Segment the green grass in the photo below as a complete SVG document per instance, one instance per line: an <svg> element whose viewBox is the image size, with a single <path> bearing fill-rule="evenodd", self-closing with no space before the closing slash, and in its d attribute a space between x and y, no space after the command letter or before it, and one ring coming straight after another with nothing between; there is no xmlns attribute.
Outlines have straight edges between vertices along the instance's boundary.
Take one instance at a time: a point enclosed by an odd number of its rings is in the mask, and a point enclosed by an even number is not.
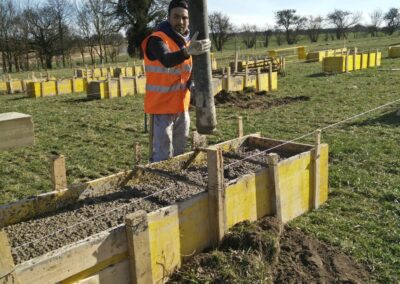
<svg viewBox="0 0 400 284"><path fill-rule="evenodd" d="M296 219L290 224L299 227L318 238L339 247L359 261L367 263L380 283L394 283L399 281L400 251L400 117L394 115L400 107L399 103L358 118L350 122L322 132L322 141L329 144L330 154L329 185L330 189L329 200L321 209ZM87 101L84 94L34 99L27 98L23 95L0 96L0 113L14 111L31 114L35 124L36 146L0 152L0 205L51 190L48 156L54 151L64 154L66 158L69 183L93 179L131 168L134 162L134 142L142 142L145 158L147 153L147 134L143 134L143 96L97 101ZM379 71L372 69L328 76L321 74L321 65L317 63L287 64L287 76L278 78L278 90L268 95L274 98L289 96L309 96L310 100L267 109L240 109L232 107L217 107L218 125L217 134L209 138L212 143L226 140L235 137L236 115L244 116L244 129L246 133L261 131L264 137L289 140L391 101L399 100L400 72ZM368 47L385 46L400 40L396 38L386 38L379 40L366 40L356 45ZM400 59L384 59L382 68L400 68ZM299 142L312 142L311 135Z"/></svg>

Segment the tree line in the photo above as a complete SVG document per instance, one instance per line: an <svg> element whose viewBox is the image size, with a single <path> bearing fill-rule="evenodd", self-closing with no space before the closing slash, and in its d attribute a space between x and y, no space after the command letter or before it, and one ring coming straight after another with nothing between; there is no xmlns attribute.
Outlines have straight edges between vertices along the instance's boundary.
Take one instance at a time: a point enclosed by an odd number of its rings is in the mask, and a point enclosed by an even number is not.
<svg viewBox="0 0 400 284"><path fill-rule="evenodd" d="M126 42L128 54L132 56L140 54L140 43L160 22L166 19L169 0L30 0L24 1L0 0L0 47L1 61L3 72L8 72L28 70L35 68L51 69L54 65L66 67L71 65L72 55L80 54L82 64L99 62L100 63L114 62L122 47ZM300 35L306 35L311 42L317 42L324 33L326 41L329 37L338 39L347 38L350 31L363 31L374 37L383 32L390 35L396 32L400 26L400 9L392 8L384 14L380 9L369 14L370 22L368 26L361 26L361 14L337 9L325 16L302 16L292 9L282 10L275 12L275 25L262 28L249 24L235 27L229 17L220 12L214 12L209 15L210 34L214 49L222 50L227 41L234 37L244 43L247 48L252 48L257 44L257 40L262 36L262 44L267 48L273 36L279 46L284 43L293 44L297 43Z"/></svg>
<svg viewBox="0 0 400 284"><path fill-rule="evenodd" d="M285 43L290 45L298 42L300 35L306 35L311 42L318 42L323 34L324 36L323 40L347 39L351 31L356 37L358 33L364 32L372 37L377 37L380 32L390 35L394 34L400 27L400 9L395 8L391 8L385 13L381 10L376 10L369 14L369 24L365 26L361 25L362 13L336 9L324 17L320 16L302 16L297 14L295 9L286 9L275 12L275 26L268 25L264 28L260 28L255 25L245 24L239 27L235 27L229 17L220 12L215 12L209 15L209 21L211 36L214 46L218 51L222 50L224 45L230 38L239 36L244 45L248 48L252 48L256 46L257 41L262 35L263 39L262 42L264 47L268 47L271 37L274 36L278 45Z"/></svg>

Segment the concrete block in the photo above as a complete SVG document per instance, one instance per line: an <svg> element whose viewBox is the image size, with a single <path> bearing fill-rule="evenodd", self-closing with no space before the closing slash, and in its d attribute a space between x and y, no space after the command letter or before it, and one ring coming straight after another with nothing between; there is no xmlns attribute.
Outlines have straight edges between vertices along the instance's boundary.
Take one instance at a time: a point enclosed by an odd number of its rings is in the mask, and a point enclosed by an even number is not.
<svg viewBox="0 0 400 284"><path fill-rule="evenodd" d="M6 113L0 114L0 151L5 150L16 147L25 146L29 146L34 145L34 127L33 123L32 116L25 114L15 112Z"/></svg>

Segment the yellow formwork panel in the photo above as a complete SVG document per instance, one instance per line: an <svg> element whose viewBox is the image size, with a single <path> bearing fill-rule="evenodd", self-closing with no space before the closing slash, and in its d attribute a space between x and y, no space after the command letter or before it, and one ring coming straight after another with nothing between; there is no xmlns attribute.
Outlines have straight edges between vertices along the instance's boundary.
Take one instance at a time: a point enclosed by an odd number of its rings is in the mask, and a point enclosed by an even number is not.
<svg viewBox="0 0 400 284"><path fill-rule="evenodd" d="M369 57L368 53L364 53L360 54L361 56L361 62L360 66L361 64L361 69L365 69L368 68L368 57Z"/></svg>
<svg viewBox="0 0 400 284"><path fill-rule="evenodd" d="M210 57L211 65L212 70L217 70L217 61L215 57L214 53L210 53Z"/></svg>
<svg viewBox="0 0 400 284"><path fill-rule="evenodd" d="M228 229L240 222L247 220L254 221L267 215L273 215L272 199L273 193L273 187L270 182L269 174L267 169L264 169L255 174L247 175L241 178L237 183L230 185L226 188L225 203L226 207L227 225Z"/></svg>
<svg viewBox="0 0 400 284"><path fill-rule="evenodd" d="M322 62L323 70L325 72L345 72L346 68L346 56L342 55L344 56L326 57L324 58Z"/></svg>
<svg viewBox="0 0 400 284"><path fill-rule="evenodd" d="M396 46L390 46L388 52L388 56L391 58L396 58L400 57L400 45Z"/></svg>
<svg viewBox="0 0 400 284"><path fill-rule="evenodd" d="M257 76L255 75L248 75L247 78L247 80L243 80L243 88L254 87L252 88L257 88Z"/></svg>
<svg viewBox="0 0 400 284"><path fill-rule="evenodd" d="M177 206L167 207L155 212L150 213L148 216L148 222L149 238L151 257L151 264L153 280L153 283L164 283L166 277L168 273L173 271L175 267L179 267L181 265L180 244L179 216Z"/></svg>
<svg viewBox="0 0 400 284"><path fill-rule="evenodd" d="M243 83L244 79L243 76L230 76L229 81L230 79L230 83L228 87L228 79L227 77L222 79L222 86L223 90L228 91L242 91L243 89Z"/></svg>
<svg viewBox="0 0 400 284"><path fill-rule="evenodd" d="M29 82L27 85L27 95L30 97L34 97L36 98L41 96L41 82Z"/></svg>
<svg viewBox="0 0 400 284"><path fill-rule="evenodd" d="M100 77L101 77L103 76L100 68L95 68L93 69L92 70L92 77L97 77L95 78Z"/></svg>
<svg viewBox="0 0 400 284"><path fill-rule="evenodd" d="M100 67L102 68L98 68L100 69L100 73L102 77L107 77L108 72L108 68L104 67Z"/></svg>
<svg viewBox="0 0 400 284"><path fill-rule="evenodd" d="M257 74L257 90L258 92L263 91L269 91L268 73L260 73L262 74Z"/></svg>
<svg viewBox="0 0 400 284"><path fill-rule="evenodd" d="M83 78L74 78L70 80L72 80L73 80L75 85L75 90L73 90L77 93L85 92L86 90L86 80ZM72 81L71 82L72 85Z"/></svg>
<svg viewBox="0 0 400 284"><path fill-rule="evenodd" d="M138 66L134 66L133 69L133 76L139 76L144 75L144 73L143 66L141 65L136 65Z"/></svg>
<svg viewBox="0 0 400 284"><path fill-rule="evenodd" d="M72 79L65 79L61 80L58 80L58 84L57 95L66 94L71 94L72 92Z"/></svg>
<svg viewBox="0 0 400 284"><path fill-rule="evenodd" d="M212 78L212 83L213 93L214 97L216 95L223 90L222 83L222 79L218 78Z"/></svg>
<svg viewBox="0 0 400 284"><path fill-rule="evenodd" d="M122 78L117 80L121 80L122 84L122 93L120 83L118 86L118 92L119 96L123 96L122 97L135 94L135 83L134 78Z"/></svg>
<svg viewBox="0 0 400 284"><path fill-rule="evenodd" d="M4 81L0 81L0 93L6 93L7 91L7 83Z"/></svg>
<svg viewBox="0 0 400 284"><path fill-rule="evenodd" d="M381 64L381 52L369 52L368 67L373 67L380 66ZM376 58L377 57L379 58Z"/></svg>
<svg viewBox="0 0 400 284"><path fill-rule="evenodd" d="M306 51L304 46L299 47L297 49L298 59L302 60L306 59Z"/></svg>
<svg viewBox="0 0 400 284"><path fill-rule="evenodd" d="M106 98L114 98L119 96L119 86L118 80L109 80L105 81L105 88Z"/></svg>
<svg viewBox="0 0 400 284"><path fill-rule="evenodd" d="M43 97L48 96L52 96L57 95L56 88L56 81L44 81L42 82L41 83L41 96Z"/></svg>
<svg viewBox="0 0 400 284"><path fill-rule="evenodd" d="M116 67L114 70L114 76L117 77L123 76L124 77L126 76L126 72L124 67Z"/></svg>
<svg viewBox="0 0 400 284"><path fill-rule="evenodd" d="M146 90L146 77L144 76L140 76L142 77L136 77L135 83L135 87L136 93L134 94L145 94Z"/></svg>
<svg viewBox="0 0 400 284"><path fill-rule="evenodd" d="M11 93L11 88L13 91L14 92L23 92L23 85L21 80L9 80L11 81L7 81L7 89L8 93Z"/></svg>
<svg viewBox="0 0 400 284"><path fill-rule="evenodd" d="M134 76L134 72L133 67L125 67L125 76L130 77Z"/></svg>
<svg viewBox="0 0 400 284"><path fill-rule="evenodd" d="M278 88L278 73L276 72L272 72L272 78L271 83L272 81L272 86L270 86L270 90L277 90Z"/></svg>

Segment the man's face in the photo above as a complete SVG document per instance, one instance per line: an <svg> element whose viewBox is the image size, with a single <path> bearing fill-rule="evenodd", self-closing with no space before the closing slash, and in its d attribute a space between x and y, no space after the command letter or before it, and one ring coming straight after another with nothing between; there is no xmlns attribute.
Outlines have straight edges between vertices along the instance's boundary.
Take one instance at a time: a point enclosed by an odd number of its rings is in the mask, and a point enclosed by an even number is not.
<svg viewBox="0 0 400 284"><path fill-rule="evenodd" d="M180 7L175 7L177 8L173 8L170 12L170 15L168 16L168 20L174 30L179 33L183 35L185 35L186 34L188 30L189 22L188 10Z"/></svg>

